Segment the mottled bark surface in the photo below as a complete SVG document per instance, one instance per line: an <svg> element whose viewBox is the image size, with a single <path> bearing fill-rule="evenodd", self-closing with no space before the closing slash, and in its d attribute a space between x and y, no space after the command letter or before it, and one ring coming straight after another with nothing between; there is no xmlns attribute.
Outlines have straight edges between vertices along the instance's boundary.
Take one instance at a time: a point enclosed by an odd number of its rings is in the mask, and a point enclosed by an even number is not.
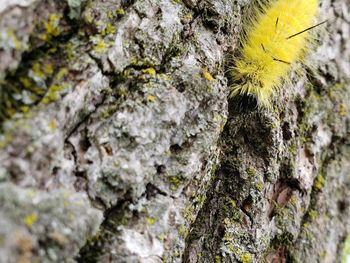
<svg viewBox="0 0 350 263"><path fill-rule="evenodd" d="M226 62L237 45L244 15L252 1L168 0L90 0L84 1L4 0L0 5L0 262L239 262L346 262L345 245L350 226L350 62L350 2L346 0L321 0L320 20L329 19L326 28L319 36L319 47L307 58L312 70L298 64L301 75L291 74L292 83L285 86L275 98L273 110L259 109L239 112L228 96L230 90Z"/></svg>

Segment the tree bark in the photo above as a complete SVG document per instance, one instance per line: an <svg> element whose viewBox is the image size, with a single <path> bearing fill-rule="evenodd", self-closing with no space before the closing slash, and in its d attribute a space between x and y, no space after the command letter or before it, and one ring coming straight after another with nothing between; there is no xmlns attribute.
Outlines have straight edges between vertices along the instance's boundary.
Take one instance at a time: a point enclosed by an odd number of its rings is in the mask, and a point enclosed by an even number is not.
<svg viewBox="0 0 350 263"><path fill-rule="evenodd" d="M347 235L350 229L350 139L350 2L346 0L321 0L320 19L330 20L319 36L318 45L307 58L314 70L298 65L301 74L291 74L292 84L286 84L274 98L273 109L259 108L241 112L229 98L230 86L229 67L232 53L238 45L245 14L254 4L252 0L144 0L85 0L50 1L46 0L4 0L0 5L0 262L209 262L349 262L350 239Z"/></svg>

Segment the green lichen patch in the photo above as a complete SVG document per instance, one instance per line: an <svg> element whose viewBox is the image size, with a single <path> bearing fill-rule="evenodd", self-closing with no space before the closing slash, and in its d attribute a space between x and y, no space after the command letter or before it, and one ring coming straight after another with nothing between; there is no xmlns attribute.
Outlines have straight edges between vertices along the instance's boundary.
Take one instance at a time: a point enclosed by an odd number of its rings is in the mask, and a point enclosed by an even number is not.
<svg viewBox="0 0 350 263"><path fill-rule="evenodd" d="M49 60L41 59L39 61L29 62L22 66L14 73L8 76L0 85L1 94L0 95L0 123L12 117L18 113L25 115L29 113L30 108L38 104L42 99L44 104L46 104L57 99L58 99L58 93L64 90L64 86L62 80L68 71L61 69L57 69L56 66L49 62ZM60 82L61 84L52 84L55 82Z"/></svg>
<svg viewBox="0 0 350 263"><path fill-rule="evenodd" d="M45 31L43 34L39 35L39 38L45 41L45 42L50 41L53 37L57 37L61 34L60 23L62 16L58 14L50 14L48 20L46 21L44 21L44 25Z"/></svg>
<svg viewBox="0 0 350 263"><path fill-rule="evenodd" d="M317 191L321 191L325 184L325 178L323 174L319 174L316 178L314 182L314 187Z"/></svg>
<svg viewBox="0 0 350 263"><path fill-rule="evenodd" d="M66 44L52 43L31 51L24 54L23 61L15 71L9 72L4 80L0 82L0 127L5 120L10 119L15 116L19 118L29 116L31 108L41 103L47 104L56 100L60 97L59 94L68 86L69 78L69 70L66 66L68 60L72 60L75 55L69 50L70 44Z"/></svg>

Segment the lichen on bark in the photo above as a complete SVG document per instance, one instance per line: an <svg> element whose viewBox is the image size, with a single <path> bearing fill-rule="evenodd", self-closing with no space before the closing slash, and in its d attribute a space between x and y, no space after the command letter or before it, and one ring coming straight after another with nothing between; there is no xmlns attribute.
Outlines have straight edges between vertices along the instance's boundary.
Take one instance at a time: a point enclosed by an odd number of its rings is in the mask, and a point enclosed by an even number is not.
<svg viewBox="0 0 350 263"><path fill-rule="evenodd" d="M344 256L343 249L349 228L349 147L350 51L348 43L350 16L346 0L320 0L322 18L335 18L327 26L328 34L321 35L319 46L308 59L317 69L298 76L291 75L292 83L275 98L273 110L258 109L242 112L228 99L230 80L226 61L238 44L243 19L253 1L209 0L81 1L8 0L0 4L0 189L0 262L34 262L221 262L305 262L338 262Z"/></svg>

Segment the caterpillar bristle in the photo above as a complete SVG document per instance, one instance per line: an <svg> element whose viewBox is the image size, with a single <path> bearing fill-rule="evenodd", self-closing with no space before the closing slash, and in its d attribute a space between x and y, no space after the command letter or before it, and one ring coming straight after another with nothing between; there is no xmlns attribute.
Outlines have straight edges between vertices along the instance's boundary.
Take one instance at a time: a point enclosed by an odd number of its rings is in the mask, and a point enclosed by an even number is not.
<svg viewBox="0 0 350 263"><path fill-rule="evenodd" d="M246 20L250 21L242 33L241 42L236 53L239 54L231 67L229 80L233 82L232 89L229 95L238 106L237 109L255 109L251 105L259 107L272 108L271 103L273 97L276 96L283 83L288 83L290 72L296 64L303 64L307 53L313 48L315 43L312 36L309 32L328 21L324 21L315 25L318 7L318 0L281 0L263 1L257 0L251 9L255 12L249 12L249 16Z"/></svg>

